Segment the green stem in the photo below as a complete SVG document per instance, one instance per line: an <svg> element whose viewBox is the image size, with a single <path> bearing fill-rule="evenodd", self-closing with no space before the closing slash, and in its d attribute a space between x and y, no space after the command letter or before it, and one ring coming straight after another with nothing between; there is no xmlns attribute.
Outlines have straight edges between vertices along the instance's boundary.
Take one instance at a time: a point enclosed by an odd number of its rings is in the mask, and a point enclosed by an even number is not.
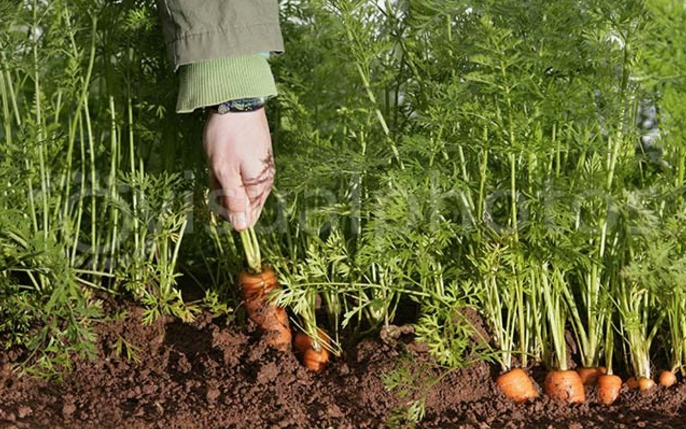
<svg viewBox="0 0 686 429"><path fill-rule="evenodd" d="M559 289L562 281L561 274L557 271L553 273L552 285L548 273L547 264L543 264L541 275L543 289L543 293L553 344L555 355L555 359L551 359L550 363L552 367L563 371L568 369L567 366L565 336L564 337L565 320L560 303Z"/></svg>
<svg viewBox="0 0 686 429"><path fill-rule="evenodd" d="M614 339L614 330L611 323L605 323L605 330L606 331L605 338L605 365L607 370L607 374L613 374L613 361Z"/></svg>
<svg viewBox="0 0 686 429"><path fill-rule="evenodd" d="M83 114L82 112L78 112L76 121L78 125L80 145L79 144L80 152L80 161L82 166L86 165L85 156L85 151L83 123L81 118ZM79 245L79 239L81 232L81 227L75 227L74 236L72 243L72 250L70 258L72 266L76 265L75 261L76 261L77 252ZM76 211L74 215L75 220L74 225L80 226L83 213L83 198L77 198ZM80 186L78 195L84 195L86 183L86 173L83 167L80 171L80 176L79 180ZM70 179L69 181L66 183L70 183Z"/></svg>
<svg viewBox="0 0 686 429"><path fill-rule="evenodd" d="M97 193L98 195L97 172L95 150L95 142L88 100L85 101L83 116L85 120L90 166L90 184L91 188L90 192L91 196L90 201L91 250L93 259L92 264L93 269L97 269L99 256L98 245Z"/></svg>
<svg viewBox="0 0 686 429"><path fill-rule="evenodd" d="M49 228L48 188L49 187L45 161L44 147L45 141L43 133L44 127L43 123L41 99L40 71L41 69L38 56L38 36L39 32L38 23L38 1L34 0L33 7L33 35L34 39L32 48L34 64L34 87L35 109L37 132L38 153L42 203L43 203L42 212L43 218L42 227L44 237L47 241Z"/></svg>
<svg viewBox="0 0 686 429"><path fill-rule="evenodd" d="M517 321L517 326L519 333L520 360L522 368L527 366L528 351L527 348L527 340L528 330L526 324L526 309L524 299L524 288L521 280L519 277L517 264L512 265L512 272L515 284L516 315ZM521 258L517 258L517 262L522 262Z"/></svg>
<svg viewBox="0 0 686 429"><path fill-rule="evenodd" d="M66 188L65 193L66 197L64 203L63 214L66 219L68 215L70 201L72 164L73 162L73 152L75 144L77 130L79 129L81 117L81 111L88 96L88 91L94 65L96 45L96 32L94 27L91 36L90 58L88 66L74 114L69 123L68 148L67 151L67 163L64 171L63 180L67 183L62 183L60 188ZM72 59L77 60L80 54L75 41L74 33L70 24L71 20L67 7L65 7L64 14L64 21L67 25L69 38L72 51Z"/></svg>
<svg viewBox="0 0 686 429"><path fill-rule="evenodd" d="M517 243L519 238L518 231L518 213L517 200L516 177L516 159L514 153L509 153L510 163L510 171L511 213L511 218L512 228L514 235L514 242Z"/></svg>
<svg viewBox="0 0 686 429"><path fill-rule="evenodd" d="M256 234L253 227L251 227L239 233L246 258L249 270L254 273L260 273L262 270L260 249Z"/></svg>
<svg viewBox="0 0 686 429"><path fill-rule="evenodd" d="M489 151L487 147L485 147L482 153L482 160L480 164L480 175L479 192L477 210L478 213L476 222L480 225L483 220L484 201L486 196L485 193L488 169ZM488 129L484 126L483 137L483 142L488 142ZM480 239L482 232L482 228L478 228L477 231Z"/></svg>
<svg viewBox="0 0 686 429"><path fill-rule="evenodd" d="M133 115L132 99L130 95L131 91L129 87L129 95L127 98L127 121L129 144L129 158L131 179L134 179L136 172L135 141ZM140 242L141 242L139 230L138 213L138 190L136 186L132 191L133 232L134 244L134 258L139 255L141 247Z"/></svg>
<svg viewBox="0 0 686 429"><path fill-rule="evenodd" d="M378 121L381 126L387 141L400 168L404 170L404 164L401 158L397 147L391 136L390 130L383 114L381 110L379 109L377 100L372 88L369 77L369 74L365 72L361 63L356 58L355 63L358 74L363 84L367 96L373 108ZM349 12L346 7L346 10L341 10L343 18L343 24L346 30L346 36L353 50L356 50L359 43L352 31L351 26L347 24L352 17L348 15Z"/></svg>
<svg viewBox="0 0 686 429"><path fill-rule="evenodd" d="M9 108L8 92L6 88L5 81L5 71L0 69L0 95L2 100L3 116L3 123L5 130L5 137L8 148L12 146L12 135L11 116ZM0 51L2 48L0 45Z"/></svg>
<svg viewBox="0 0 686 429"><path fill-rule="evenodd" d="M684 182L686 173L686 148L680 147L678 150L678 168L677 173L676 184L675 182L676 187L680 187L684 186Z"/></svg>
<svg viewBox="0 0 686 429"><path fill-rule="evenodd" d="M588 360L589 354L586 352L590 349L589 342L589 332L593 332L590 329L587 331L584 326L574 297L569 288L564 288L563 293L568 307L570 311L570 315L571 319L579 346L583 367L593 367L593 362Z"/></svg>
<svg viewBox="0 0 686 429"><path fill-rule="evenodd" d="M120 145L120 136L119 129L116 122L116 111L114 101L114 97L110 95L109 102L111 127L110 156L110 172L108 180L110 215L110 234L109 238L110 246L110 259L113 263L115 261L116 244L119 226L119 212L115 207L115 202L118 196L116 177L119 168L118 161L120 157L119 149ZM114 269L114 263L110 264L109 272L112 273Z"/></svg>

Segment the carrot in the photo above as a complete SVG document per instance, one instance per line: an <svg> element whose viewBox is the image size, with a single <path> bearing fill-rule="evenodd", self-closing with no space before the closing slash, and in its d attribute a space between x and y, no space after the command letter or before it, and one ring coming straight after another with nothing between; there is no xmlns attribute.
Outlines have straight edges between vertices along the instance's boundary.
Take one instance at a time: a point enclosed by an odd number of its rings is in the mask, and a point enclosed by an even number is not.
<svg viewBox="0 0 686 429"><path fill-rule="evenodd" d="M518 403L524 402L537 397L538 393L529 376L520 368L515 368L502 374L497 378L496 383L505 396L513 400Z"/></svg>
<svg viewBox="0 0 686 429"><path fill-rule="evenodd" d="M238 280L238 284L241 289L244 299L248 300L255 299L262 299L273 290L278 289L278 282L274 273L270 267L263 265L260 272L256 273L252 273L247 270L243 270L240 274Z"/></svg>
<svg viewBox="0 0 686 429"><path fill-rule="evenodd" d="M637 377L632 377L627 380L627 384L628 388L632 390L639 389L642 391L646 391L651 389L655 386L655 382L650 378L643 377L635 378Z"/></svg>
<svg viewBox="0 0 686 429"><path fill-rule="evenodd" d="M611 374L604 374L599 376L597 382L598 395L601 402L606 405L611 405L619 396L622 385L622 380L619 376Z"/></svg>
<svg viewBox="0 0 686 429"><path fill-rule="evenodd" d="M300 333L296 333L294 340L294 346L297 352L302 353L309 348L312 344L312 339L308 335L298 332Z"/></svg>
<svg viewBox="0 0 686 429"><path fill-rule="evenodd" d="M305 333L300 332L295 335L295 348L302 360L303 365L308 369L314 372L321 372L326 366L329 360L330 353L321 343L328 345L329 341L324 331L318 330L318 340L320 344L317 344L318 350L315 346L313 339Z"/></svg>
<svg viewBox="0 0 686 429"><path fill-rule="evenodd" d="M264 306L269 310L264 318L264 322L262 328L266 333L268 344L274 348L283 351L289 350L292 339L292 336L288 321L288 317L286 312L282 307L268 306Z"/></svg>
<svg viewBox="0 0 686 429"><path fill-rule="evenodd" d="M578 368L577 371L582 381L583 385L595 385L599 377L605 373L605 369L601 367L593 367L589 368Z"/></svg>
<svg viewBox="0 0 686 429"><path fill-rule="evenodd" d="M292 338L286 311L281 307L270 305L265 298L273 291L279 288L275 274L269 267L263 266L261 272L252 274L245 269L239 276L238 285L241 290L247 314L250 319L257 324L260 329L267 334L268 342L272 347L284 351L289 349Z"/></svg>
<svg viewBox="0 0 686 429"><path fill-rule="evenodd" d="M638 389L639 385L638 380L636 377L631 377L626 381L627 387L631 390L633 390Z"/></svg>
<svg viewBox="0 0 686 429"><path fill-rule="evenodd" d="M576 371L570 370L553 370L548 373L545 379L544 387L546 394L555 399L570 403L583 403L585 400L585 393L583 384L579 375Z"/></svg>
<svg viewBox="0 0 686 429"><path fill-rule="evenodd" d="M659 379L659 383L663 386L667 387L671 387L673 385L677 382L677 378L675 373L673 371L665 370L661 372Z"/></svg>
<svg viewBox="0 0 686 429"><path fill-rule="evenodd" d="M650 378L649 378L642 377L638 379L638 386L641 391L646 391L651 389L655 387L655 381Z"/></svg>

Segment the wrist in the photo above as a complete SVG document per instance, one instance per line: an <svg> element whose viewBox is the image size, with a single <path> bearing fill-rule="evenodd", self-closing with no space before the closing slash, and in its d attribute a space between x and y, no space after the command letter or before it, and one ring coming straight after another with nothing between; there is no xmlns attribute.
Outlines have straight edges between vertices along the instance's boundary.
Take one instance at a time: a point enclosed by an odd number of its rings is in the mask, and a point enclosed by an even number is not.
<svg viewBox="0 0 686 429"><path fill-rule="evenodd" d="M276 88L267 59L260 54L222 59L182 66L179 72L180 76L179 96L177 104L177 112L182 113L190 112L198 108L205 108L222 104L229 100L233 101L249 98L267 97L276 96Z"/></svg>
<svg viewBox="0 0 686 429"><path fill-rule="evenodd" d="M249 97L247 98L242 98L230 100L224 102L216 105L210 106L207 109L216 113L222 114L231 113L252 112L263 108L269 97Z"/></svg>

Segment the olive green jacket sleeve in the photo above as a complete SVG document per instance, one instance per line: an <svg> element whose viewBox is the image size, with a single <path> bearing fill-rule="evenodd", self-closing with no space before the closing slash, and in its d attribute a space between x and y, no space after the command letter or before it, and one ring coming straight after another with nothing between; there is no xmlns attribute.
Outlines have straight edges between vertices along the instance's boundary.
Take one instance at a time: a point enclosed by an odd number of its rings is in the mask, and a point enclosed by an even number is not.
<svg viewBox="0 0 686 429"><path fill-rule="evenodd" d="M180 86L177 111L183 113L192 111L197 108L216 104L233 99L251 97L262 97L276 95L276 89L265 53L284 51L279 22L278 0L156 0L162 21L165 40L170 60L180 76Z"/></svg>
<svg viewBox="0 0 686 429"><path fill-rule="evenodd" d="M157 0L169 56L176 69L183 65L209 60L267 52L283 52L283 43L279 23L278 0Z"/></svg>

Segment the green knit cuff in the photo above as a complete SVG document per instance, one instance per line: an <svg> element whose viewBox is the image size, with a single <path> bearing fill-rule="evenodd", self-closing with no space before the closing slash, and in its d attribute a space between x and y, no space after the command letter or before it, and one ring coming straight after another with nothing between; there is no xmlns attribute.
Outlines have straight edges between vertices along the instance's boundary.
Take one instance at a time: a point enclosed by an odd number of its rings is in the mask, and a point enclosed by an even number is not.
<svg viewBox="0 0 686 429"><path fill-rule="evenodd" d="M257 97L268 97L277 95L275 83L266 56L261 54L255 54L207 61L181 66L179 71L180 85L176 109L177 113L189 113L198 108L216 105L229 100Z"/></svg>

